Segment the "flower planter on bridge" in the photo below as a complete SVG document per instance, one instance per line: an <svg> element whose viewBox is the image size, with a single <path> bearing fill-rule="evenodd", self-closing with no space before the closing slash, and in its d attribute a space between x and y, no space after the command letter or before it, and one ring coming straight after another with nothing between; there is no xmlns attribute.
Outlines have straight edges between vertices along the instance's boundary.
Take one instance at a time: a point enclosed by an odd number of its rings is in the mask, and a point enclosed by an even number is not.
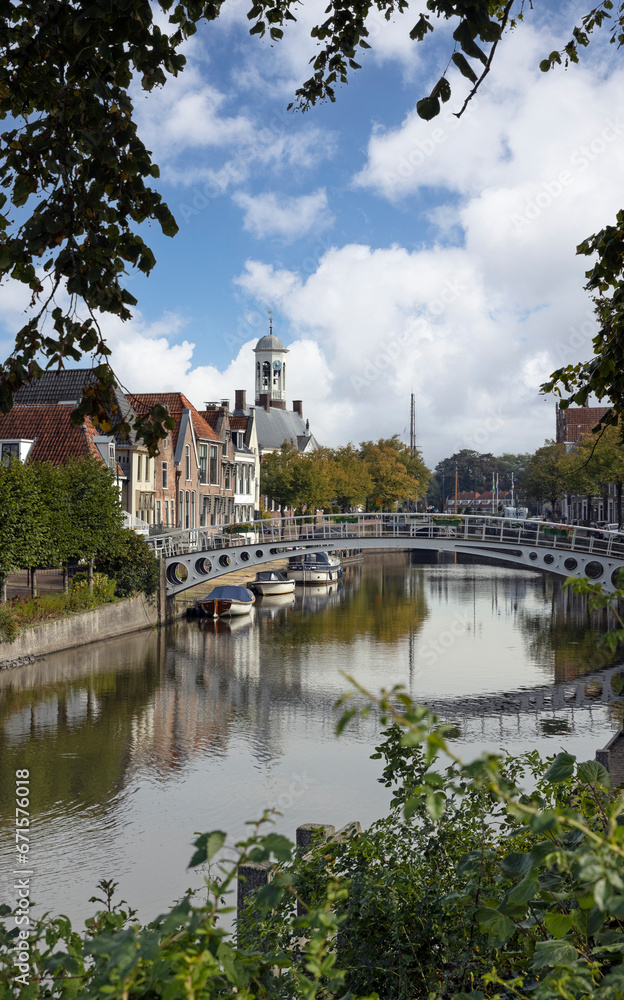
<svg viewBox="0 0 624 1000"><path fill-rule="evenodd" d="M436 525L457 527L462 524L461 518L457 517L455 518L434 518L435 523Z"/></svg>
<svg viewBox="0 0 624 1000"><path fill-rule="evenodd" d="M557 537L564 538L570 538L573 533L573 528L561 527L545 527L543 530L543 534L547 536Z"/></svg>

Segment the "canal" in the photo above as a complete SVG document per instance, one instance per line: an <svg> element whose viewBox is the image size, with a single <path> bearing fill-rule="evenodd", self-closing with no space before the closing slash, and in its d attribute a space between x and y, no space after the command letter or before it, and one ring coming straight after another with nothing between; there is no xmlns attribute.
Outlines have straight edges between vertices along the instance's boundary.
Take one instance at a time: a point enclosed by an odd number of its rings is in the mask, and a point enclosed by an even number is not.
<svg viewBox="0 0 624 1000"><path fill-rule="evenodd" d="M250 619L232 623L188 621L48 657L25 668L0 674L0 903L8 897L15 867L13 786L15 769L30 770L32 897L41 909L65 913L80 923L94 908L88 901L99 878L115 878L124 897L148 920L202 880L187 867L195 831L226 829L232 842L245 834L245 822L259 818L265 808L278 808L277 829L291 837L298 823L312 821L341 825L355 818L366 824L384 813L389 792L378 783L381 762L369 760L378 733L373 719L358 720L336 740L334 702L348 686L343 670L373 691L400 683L418 700L431 704L455 727L455 747L467 759L486 749L554 753L564 748L588 760L622 723L622 702L602 699L599 668L610 666L604 656L596 657L596 640L606 621L588 616L581 600L564 591L556 578L489 565L413 564L409 555L376 553L348 568L339 588L299 589L295 598L269 598L257 604ZM590 672L590 681L573 684Z"/></svg>

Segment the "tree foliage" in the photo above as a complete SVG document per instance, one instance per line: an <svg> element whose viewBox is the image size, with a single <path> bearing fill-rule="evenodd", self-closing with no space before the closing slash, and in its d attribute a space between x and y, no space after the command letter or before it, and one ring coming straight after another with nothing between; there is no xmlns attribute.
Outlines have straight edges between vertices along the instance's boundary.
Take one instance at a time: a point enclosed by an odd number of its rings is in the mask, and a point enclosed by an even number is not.
<svg viewBox="0 0 624 1000"><path fill-rule="evenodd" d="M156 259L138 231L143 222L154 220L169 237L177 231L175 220L153 185L160 172L138 135L129 88L134 77L148 93L182 71L186 61L179 48L201 23L218 18L223 0L97 0L89 5L70 0L0 0L0 118L7 124L0 140L0 258L0 280L10 277L28 286L32 297L30 316L16 335L15 348L0 370L0 411L8 412L18 387L42 374L42 365L58 367L92 354L98 381L87 389L74 415L77 422L89 414L105 433L113 426L125 434L130 428L114 402L115 377L109 365L109 353L97 317L106 312L127 320L136 301L123 282L130 268L149 275ZM407 31L417 44L432 36L437 21L445 23L443 71L417 105L419 117L430 121L450 99L458 72L465 96L466 80L471 86L460 113L490 71L502 33L520 23L530 6L522 0L427 0L426 10ZM624 410L624 335L622 327L624 215L619 213L616 222L580 243L579 253L597 255L586 286L597 297L597 313L601 328L594 342L596 356L591 362L557 370L543 389L568 394L562 405L585 402L591 392L611 400L612 408L602 422L615 422ZM296 92L295 105L304 111L323 99L336 100L336 87L358 68L357 51L370 48L367 18L376 10L388 21L410 9L406 0L365 0L331 4L310 32L318 47L310 76ZM622 5L602 0L573 28L570 43L541 61L544 72L562 62L576 62L595 30L608 23L612 41L620 45L624 36ZM297 20L296 0L253 0L248 12L251 34L281 40L287 22ZM135 429L153 453L173 425L164 408L158 405L136 419ZM170 17L167 32L160 29L154 15L162 11ZM447 24L452 30L449 53Z"/></svg>
<svg viewBox="0 0 624 1000"><path fill-rule="evenodd" d="M337 505L342 511L367 504L371 508L387 509L397 502L406 499L414 501L422 483L426 487L430 474L418 451L413 455L408 447L396 435L390 439L381 439L377 442L363 442L358 450L351 444L334 450L322 448L308 456L302 456L294 445L285 442L280 450L264 456L261 467L261 492L285 507L293 507L299 514Z"/></svg>

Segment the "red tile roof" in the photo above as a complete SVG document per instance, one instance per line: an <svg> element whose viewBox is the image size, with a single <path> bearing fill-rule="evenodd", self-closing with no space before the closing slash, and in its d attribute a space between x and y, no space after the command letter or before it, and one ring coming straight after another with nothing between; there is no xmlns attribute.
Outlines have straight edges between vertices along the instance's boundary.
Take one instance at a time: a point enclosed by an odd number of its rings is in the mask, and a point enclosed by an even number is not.
<svg viewBox="0 0 624 1000"><path fill-rule="evenodd" d="M82 426L73 425L70 418L75 405L39 404L37 405L14 405L9 413L0 415L0 440L14 439L35 440L28 456L28 461L48 461L55 465L60 464L69 457L78 457L91 456L105 465L94 441L98 433L88 417Z"/></svg>
<svg viewBox="0 0 624 1000"><path fill-rule="evenodd" d="M232 430L245 430L247 429L249 417L245 416L230 416L230 426Z"/></svg>
<svg viewBox="0 0 624 1000"><path fill-rule="evenodd" d="M204 415L199 413L183 393L177 392L167 393L130 394L126 396L137 413L143 414L157 404L165 406L175 421L175 425L172 434L174 448L176 447L183 410L189 409L193 426L196 436L203 439L220 440L212 428L207 422Z"/></svg>

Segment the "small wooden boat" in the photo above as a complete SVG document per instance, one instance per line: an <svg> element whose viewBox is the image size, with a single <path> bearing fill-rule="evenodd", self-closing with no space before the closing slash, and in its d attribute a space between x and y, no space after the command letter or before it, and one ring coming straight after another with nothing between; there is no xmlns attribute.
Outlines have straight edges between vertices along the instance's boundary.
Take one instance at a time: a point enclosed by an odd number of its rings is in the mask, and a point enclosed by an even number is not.
<svg viewBox="0 0 624 1000"><path fill-rule="evenodd" d="M287 574L290 579L302 583L327 584L338 581L342 576L341 560L334 553L330 552L319 552L290 557L288 565Z"/></svg>
<svg viewBox="0 0 624 1000"><path fill-rule="evenodd" d="M285 572L272 570L262 571L257 573L254 581L251 585L256 592L264 596L275 596L279 595L292 594L295 588L295 581L287 577Z"/></svg>
<svg viewBox="0 0 624 1000"><path fill-rule="evenodd" d="M221 586L213 589L206 599L198 602L197 606L201 614L213 618L218 618L224 616L236 616L248 614L251 610L255 600L254 594L245 587L235 586Z"/></svg>

